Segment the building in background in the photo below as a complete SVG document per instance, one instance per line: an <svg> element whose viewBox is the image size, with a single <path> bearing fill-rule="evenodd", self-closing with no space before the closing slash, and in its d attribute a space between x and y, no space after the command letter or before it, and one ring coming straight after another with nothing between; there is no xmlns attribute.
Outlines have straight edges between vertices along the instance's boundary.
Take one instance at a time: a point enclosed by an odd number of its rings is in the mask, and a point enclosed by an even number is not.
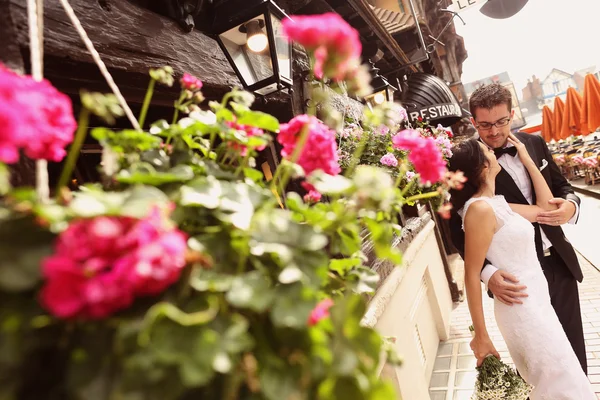
<svg viewBox="0 0 600 400"><path fill-rule="evenodd" d="M485 78L472 82L463 84L467 97L470 97L475 90L481 86L493 83L499 83L506 87L512 93L512 108L514 112L514 117L512 127L513 130L519 129L526 125L526 120L521 109L521 106L514 85L507 72L502 72L502 73Z"/></svg>
<svg viewBox="0 0 600 400"><path fill-rule="evenodd" d="M540 114L544 104L543 97L543 92L542 85L540 79L533 75L528 81L526 86L522 89L521 108L524 117L526 118Z"/></svg>
<svg viewBox="0 0 600 400"><path fill-rule="evenodd" d="M576 89L581 93L583 93L584 87L584 82L585 76L589 74L593 74L597 77L599 76L600 72L597 72L597 69L595 65L574 72L573 77L574 80L576 85Z"/></svg>
<svg viewBox="0 0 600 400"><path fill-rule="evenodd" d="M542 81L542 85L544 105L548 105L553 104L555 97L560 97L564 100L566 96L567 89L570 87L577 88L577 85L573 75L557 68L553 68L546 78Z"/></svg>

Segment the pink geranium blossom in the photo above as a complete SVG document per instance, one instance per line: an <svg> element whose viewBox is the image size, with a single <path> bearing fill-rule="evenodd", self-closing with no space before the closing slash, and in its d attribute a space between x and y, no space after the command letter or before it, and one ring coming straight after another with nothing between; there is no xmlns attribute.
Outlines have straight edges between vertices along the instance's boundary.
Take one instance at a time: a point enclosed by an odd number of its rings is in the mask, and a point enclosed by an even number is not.
<svg viewBox="0 0 600 400"><path fill-rule="evenodd" d="M20 76L0 65L0 161L11 163L18 161L20 148L24 150L27 156L34 159L43 159L53 161L61 161L66 154L64 147L72 142L76 124L72 111L72 105L69 97L61 93L46 80L36 81L29 76Z"/></svg>
<svg viewBox="0 0 600 400"><path fill-rule="evenodd" d="M308 322L308 326L313 326L325 318L329 317L329 310L334 304L333 299L327 298L318 303L312 311L309 317Z"/></svg>
<svg viewBox="0 0 600 400"><path fill-rule="evenodd" d="M388 153L381 157L380 162L382 164L391 167L395 167L398 165L398 161L395 156L391 153Z"/></svg>
<svg viewBox="0 0 600 400"><path fill-rule="evenodd" d="M299 115L291 120L287 123L281 125L277 139L283 147L282 152L283 157L290 159L295 150L303 128L307 126L308 132L308 137L299 157L297 162L304 170L307 176L316 170L321 170L327 174L332 175L338 175L341 171L338 161L337 147L335 133L315 117L306 115Z"/></svg>
<svg viewBox="0 0 600 400"><path fill-rule="evenodd" d="M185 264L186 238L184 234L168 224L159 210L155 209L148 217L141 219L119 216L105 216L88 219L76 220L59 236L54 254L43 261L42 268L45 281L40 298L42 305L52 314L60 318L74 318L101 319L130 306L135 297L160 293L177 280Z"/></svg>
<svg viewBox="0 0 600 400"><path fill-rule="evenodd" d="M185 89L193 91L198 90L202 88L203 84L201 80L188 73L184 73L184 74L180 81L182 88Z"/></svg>
<svg viewBox="0 0 600 400"><path fill-rule="evenodd" d="M434 183L439 181L443 178L446 171L446 164L443 159L442 154L435 141L430 137L422 137L417 130L403 130L392 138L392 143L395 148L409 151L408 159L414 166L422 181L427 182Z"/></svg>
<svg viewBox="0 0 600 400"><path fill-rule="evenodd" d="M227 122L228 126L239 131L244 132L247 137L259 136L264 136L264 132L262 129L246 125L238 124L234 122ZM241 156L247 156L248 147L239 143L234 142L230 142L229 147L239 151ZM267 146L265 145L261 145L257 147L256 146L256 150L261 151Z"/></svg>
<svg viewBox="0 0 600 400"><path fill-rule="evenodd" d="M316 203L320 201L322 197L321 193L313 189L312 188L304 197L304 201L307 203Z"/></svg>
<svg viewBox="0 0 600 400"><path fill-rule="evenodd" d="M325 13L325 14L302 16L297 15L283 21L283 30L288 39L301 44L307 51L313 55L315 76L320 79L326 76L338 81L346 79L351 72L356 70L359 66L356 62L360 56L362 48L358 32L353 28L337 13Z"/></svg>

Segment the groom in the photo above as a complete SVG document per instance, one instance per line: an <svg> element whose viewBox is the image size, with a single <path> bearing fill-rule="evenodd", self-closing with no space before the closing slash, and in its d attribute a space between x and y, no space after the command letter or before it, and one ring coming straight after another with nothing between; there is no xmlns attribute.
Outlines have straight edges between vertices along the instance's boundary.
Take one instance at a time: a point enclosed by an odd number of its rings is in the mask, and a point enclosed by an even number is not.
<svg viewBox="0 0 600 400"><path fill-rule="evenodd" d="M584 278L574 249L566 238L560 226L566 223L576 223L579 213L580 200L555 163L544 141L540 137L519 132L515 135L524 143L531 157L540 169L555 197L551 202L559 207L554 211L540 213L534 226L536 247L541 265L548 282L552 305L579 360L583 370L587 374L586 354L577 282ZM502 169L496 179L496 194L503 195L508 203L535 204L535 193L529 175L516 153L516 148L507 142L513 117L511 92L500 84L490 84L479 88L472 95L469 102L472 121L478 132L480 140L495 152ZM521 298L526 297L526 288L520 284L514 276L493 266L486 260L481 273L481 279L497 299L505 304L517 306L522 303ZM460 255L464 255L464 234L460 217L454 209L450 222L451 237Z"/></svg>

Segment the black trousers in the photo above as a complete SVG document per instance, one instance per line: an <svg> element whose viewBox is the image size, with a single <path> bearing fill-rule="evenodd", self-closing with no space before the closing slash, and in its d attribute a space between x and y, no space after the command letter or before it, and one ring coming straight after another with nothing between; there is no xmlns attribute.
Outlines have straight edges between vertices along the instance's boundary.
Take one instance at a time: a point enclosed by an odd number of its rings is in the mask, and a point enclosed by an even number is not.
<svg viewBox="0 0 600 400"><path fill-rule="evenodd" d="M548 282L551 301L553 307L573 348L574 351L581 364L583 370L587 375L587 361L579 297L578 286L577 282L560 256L551 248L551 255L543 258L541 262L544 273Z"/></svg>

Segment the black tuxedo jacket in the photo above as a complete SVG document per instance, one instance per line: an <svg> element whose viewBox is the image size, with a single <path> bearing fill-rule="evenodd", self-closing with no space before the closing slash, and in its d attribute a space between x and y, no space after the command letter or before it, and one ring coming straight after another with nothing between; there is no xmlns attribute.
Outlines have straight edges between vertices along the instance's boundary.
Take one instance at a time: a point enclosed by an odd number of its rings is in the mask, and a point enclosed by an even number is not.
<svg viewBox="0 0 600 400"><path fill-rule="evenodd" d="M554 161L545 142L541 137L520 132L515 135L524 143L531 157L540 169L545 159L548 164L541 172L555 197L573 200L579 205L581 200L575 195L571 186L561 173L559 168ZM540 230L543 230L549 240L552 244L555 251L562 259L572 274L580 283L584 277L575 252L560 226L552 226L533 223L535 230L535 239L538 258L543 259L543 247ZM496 179L496 195L503 195L508 203L529 204L520 190L507 171L502 169ZM457 214L458 210L453 210L450 221L450 230L453 243L463 258L465 238L462 229L461 217ZM535 204L535 193L532 186L532 190ZM490 262L486 260L482 268Z"/></svg>

